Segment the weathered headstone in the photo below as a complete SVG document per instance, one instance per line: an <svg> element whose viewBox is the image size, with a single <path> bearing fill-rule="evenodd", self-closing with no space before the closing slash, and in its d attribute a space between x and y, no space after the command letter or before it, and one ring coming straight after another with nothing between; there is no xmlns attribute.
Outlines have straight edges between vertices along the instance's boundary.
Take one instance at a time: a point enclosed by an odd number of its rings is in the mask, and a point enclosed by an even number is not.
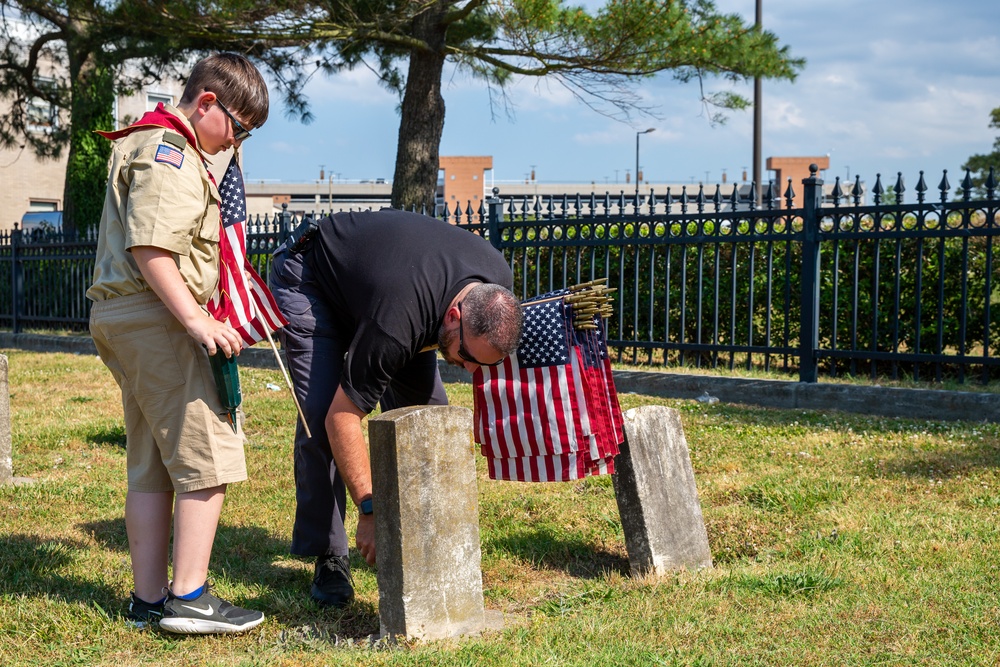
<svg viewBox="0 0 1000 667"><path fill-rule="evenodd" d="M615 460L614 486L631 568L634 575L661 574L673 569L711 567L712 561L688 449L678 411L662 406L644 406L624 412L625 442Z"/></svg>
<svg viewBox="0 0 1000 667"><path fill-rule="evenodd" d="M0 355L0 484L7 484L13 482L12 459L12 448L8 372L8 359L6 355Z"/></svg>
<svg viewBox="0 0 1000 667"><path fill-rule="evenodd" d="M439 639L477 633L485 629L475 454L470 432L471 410L452 406L418 406L389 411L368 421L375 521L381 635L428 639Z"/></svg>

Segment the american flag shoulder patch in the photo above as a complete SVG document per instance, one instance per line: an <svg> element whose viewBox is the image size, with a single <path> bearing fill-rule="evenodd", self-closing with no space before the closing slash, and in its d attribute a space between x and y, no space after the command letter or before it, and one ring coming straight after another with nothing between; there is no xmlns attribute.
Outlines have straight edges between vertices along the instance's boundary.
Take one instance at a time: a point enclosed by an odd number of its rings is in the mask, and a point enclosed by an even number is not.
<svg viewBox="0 0 1000 667"><path fill-rule="evenodd" d="M183 152L171 146L160 144L157 149L154 160L160 162L170 164L178 168L182 166L184 158Z"/></svg>

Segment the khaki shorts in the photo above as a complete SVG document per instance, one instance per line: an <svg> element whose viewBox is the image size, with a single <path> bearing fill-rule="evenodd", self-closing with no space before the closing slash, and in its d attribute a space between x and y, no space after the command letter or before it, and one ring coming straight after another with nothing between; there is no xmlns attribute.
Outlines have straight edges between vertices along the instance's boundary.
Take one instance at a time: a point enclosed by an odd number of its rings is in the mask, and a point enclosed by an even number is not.
<svg viewBox="0 0 1000 667"><path fill-rule="evenodd" d="M126 427L128 487L131 491L185 493L247 479L242 429L235 434L218 396L206 349L192 338L154 293L145 292L94 303L91 311L90 330L100 355L121 388Z"/></svg>

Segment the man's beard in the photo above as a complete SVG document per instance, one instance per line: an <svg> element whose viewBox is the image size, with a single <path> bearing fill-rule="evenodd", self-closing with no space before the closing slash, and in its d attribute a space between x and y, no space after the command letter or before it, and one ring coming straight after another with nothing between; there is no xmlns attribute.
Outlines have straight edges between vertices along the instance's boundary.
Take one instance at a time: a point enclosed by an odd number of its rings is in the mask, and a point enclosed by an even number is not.
<svg viewBox="0 0 1000 667"><path fill-rule="evenodd" d="M450 349L459 335L459 328L456 327L451 330L447 330L444 324L439 328L438 339L439 350L443 358L451 365L462 367L464 365L460 360L456 359L450 355Z"/></svg>
<svg viewBox="0 0 1000 667"><path fill-rule="evenodd" d="M440 350L444 351L450 348L458 336L457 328L449 331L443 323L439 329L438 336L438 345Z"/></svg>

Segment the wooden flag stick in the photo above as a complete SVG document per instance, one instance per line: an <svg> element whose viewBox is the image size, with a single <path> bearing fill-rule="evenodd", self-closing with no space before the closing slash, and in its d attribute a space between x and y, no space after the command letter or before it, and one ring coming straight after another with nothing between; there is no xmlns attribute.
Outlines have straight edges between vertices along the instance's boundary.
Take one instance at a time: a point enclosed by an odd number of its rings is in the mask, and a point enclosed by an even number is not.
<svg viewBox="0 0 1000 667"><path fill-rule="evenodd" d="M277 348L271 335L269 328L262 318L260 318L268 341L273 351L278 364L294 402L300 419L305 431L307 437L311 438L312 436L304 414L301 408L293 387L290 377L284 366Z"/></svg>

